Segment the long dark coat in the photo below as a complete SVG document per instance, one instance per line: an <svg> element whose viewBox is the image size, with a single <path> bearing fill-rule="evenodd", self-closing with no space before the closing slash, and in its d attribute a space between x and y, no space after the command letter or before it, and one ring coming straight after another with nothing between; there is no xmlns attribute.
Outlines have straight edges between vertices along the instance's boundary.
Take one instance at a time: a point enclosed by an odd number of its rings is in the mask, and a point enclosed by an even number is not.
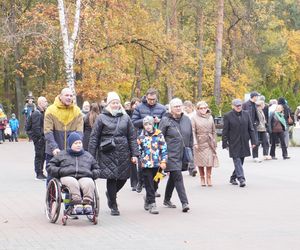
<svg viewBox="0 0 300 250"><path fill-rule="evenodd" d="M229 154L231 158L237 158L251 156L249 144L249 140L251 139L251 144L256 145L257 143L255 135L254 130L250 116L248 112L243 110L239 113L233 110L224 115L224 123L222 135L222 147L225 148L229 147Z"/></svg>
<svg viewBox="0 0 300 250"><path fill-rule="evenodd" d="M173 171L181 171L183 163L182 161L183 157L183 151L184 145L188 147L193 148L193 140L192 125L190 120L187 116L183 114L179 120L175 120L170 113L167 113L162 119L159 125L159 130L161 130L165 138L168 148L168 158L167 167L165 170L166 172ZM176 128L177 127L181 132L183 139L180 136ZM183 143L184 140L184 144Z"/></svg>
<svg viewBox="0 0 300 250"><path fill-rule="evenodd" d="M89 112L86 116L85 114L84 120L84 124L83 139L83 146L84 150L88 150L89 141L91 132L92 131L92 127L90 126L89 119Z"/></svg>
<svg viewBox="0 0 300 250"><path fill-rule="evenodd" d="M139 156L136 134L135 130L130 118L127 114L120 113L116 116L112 116L112 114L105 109L104 109L102 114L98 116L95 123L90 136L89 147L89 151L95 158L98 151L98 162L101 170L100 177L104 179L119 179L124 180L129 178L130 173L131 161L131 157L135 156ZM109 152L102 152L100 148L100 143L112 137L116 128L118 117L120 120L119 124L115 137L114 135L116 147L113 151Z"/></svg>

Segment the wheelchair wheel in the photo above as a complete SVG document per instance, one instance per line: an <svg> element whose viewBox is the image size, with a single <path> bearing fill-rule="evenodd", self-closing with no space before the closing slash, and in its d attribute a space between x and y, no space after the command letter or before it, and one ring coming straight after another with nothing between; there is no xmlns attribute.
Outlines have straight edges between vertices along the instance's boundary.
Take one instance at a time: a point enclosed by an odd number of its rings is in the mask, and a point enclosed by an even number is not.
<svg viewBox="0 0 300 250"><path fill-rule="evenodd" d="M47 188L46 197L46 214L48 219L51 223L55 223L59 217L61 205L61 187L59 181L56 179L51 179L48 184Z"/></svg>
<svg viewBox="0 0 300 250"><path fill-rule="evenodd" d="M94 224L95 226L98 222L98 218L100 207L99 198L98 189L96 183L95 184L94 196L93 205L93 214L89 215L87 215L88 220Z"/></svg>

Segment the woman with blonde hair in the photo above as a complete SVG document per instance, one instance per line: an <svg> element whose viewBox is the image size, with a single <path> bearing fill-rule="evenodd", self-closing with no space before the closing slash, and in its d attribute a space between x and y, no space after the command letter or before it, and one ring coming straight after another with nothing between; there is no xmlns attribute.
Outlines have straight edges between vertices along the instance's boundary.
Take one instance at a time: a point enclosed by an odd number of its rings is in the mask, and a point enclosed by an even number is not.
<svg viewBox="0 0 300 250"><path fill-rule="evenodd" d="M214 121L210 111L208 105L205 101L199 101L196 106L196 113L191 117L192 123L193 132L194 140L194 162L195 166L198 166L201 182L201 186L212 186L211 175L212 167L218 167L218 160L216 150L217 146L216 133ZM205 174L205 167L206 169L206 177Z"/></svg>

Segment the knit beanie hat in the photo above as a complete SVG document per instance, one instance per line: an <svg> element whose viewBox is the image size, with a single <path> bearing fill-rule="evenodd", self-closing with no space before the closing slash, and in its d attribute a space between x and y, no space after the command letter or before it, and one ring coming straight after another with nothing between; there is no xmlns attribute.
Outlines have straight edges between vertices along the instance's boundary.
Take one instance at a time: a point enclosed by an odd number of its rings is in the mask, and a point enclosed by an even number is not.
<svg viewBox="0 0 300 250"><path fill-rule="evenodd" d="M73 133L70 133L67 139L67 143L69 148L71 148L73 143L78 140L82 141L82 138L80 134L76 132L71 132Z"/></svg>
<svg viewBox="0 0 300 250"><path fill-rule="evenodd" d="M144 117L143 121L143 125L147 124L151 124L153 127L154 123L154 118L151 116L148 116Z"/></svg>
<svg viewBox="0 0 300 250"><path fill-rule="evenodd" d="M108 105L111 101L116 100L120 101L120 99L119 95L115 92L109 92L107 96L107 103Z"/></svg>

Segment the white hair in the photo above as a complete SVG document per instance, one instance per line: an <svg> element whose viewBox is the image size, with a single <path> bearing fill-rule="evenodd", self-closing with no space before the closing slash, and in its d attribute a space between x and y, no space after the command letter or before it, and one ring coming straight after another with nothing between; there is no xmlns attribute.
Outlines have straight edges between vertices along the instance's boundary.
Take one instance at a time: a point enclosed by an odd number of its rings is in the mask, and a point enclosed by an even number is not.
<svg viewBox="0 0 300 250"><path fill-rule="evenodd" d="M177 98L173 98L170 102L170 104L169 102L170 107L179 106L183 105L183 103L181 99Z"/></svg>

